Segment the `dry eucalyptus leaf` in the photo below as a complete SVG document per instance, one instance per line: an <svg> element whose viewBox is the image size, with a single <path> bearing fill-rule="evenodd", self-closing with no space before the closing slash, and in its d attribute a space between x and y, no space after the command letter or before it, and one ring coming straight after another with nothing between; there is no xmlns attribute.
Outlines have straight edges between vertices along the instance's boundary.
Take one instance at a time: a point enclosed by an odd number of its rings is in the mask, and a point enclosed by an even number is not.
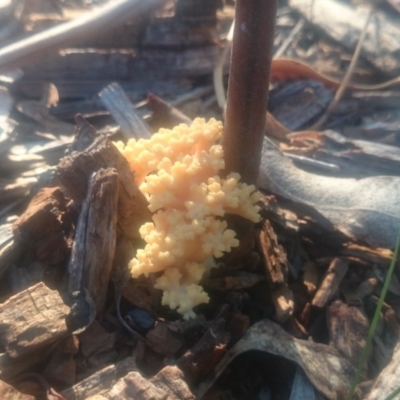
<svg viewBox="0 0 400 400"><path fill-rule="evenodd" d="M341 231L350 237L367 242L369 245L390 248L394 248L397 235L400 225L400 203L399 199L400 187L400 177L392 176L377 176L360 179L327 177L304 171L297 167L274 146L269 140L264 139L263 150L258 186L263 189L268 189L274 193L298 203L302 203L314 208Z"/></svg>
<svg viewBox="0 0 400 400"><path fill-rule="evenodd" d="M341 357L333 347L326 345L303 340L296 339L286 332L280 326L269 320L262 320L251 327L238 343L231 348L224 356L219 364L215 369L215 373L202 384L200 386L196 398L201 399L206 393L232 360L241 353L252 350L257 350L283 357L297 363L303 370L316 389L327 398L331 400L343 400L350 389L352 377L356 371L347 360Z"/></svg>
<svg viewBox="0 0 400 400"><path fill-rule="evenodd" d="M375 381L368 395L363 400L375 400L384 399L388 396L398 388L400 384L400 343L398 343L393 353L392 359L388 365L381 372ZM400 398L397 395L396 399Z"/></svg>

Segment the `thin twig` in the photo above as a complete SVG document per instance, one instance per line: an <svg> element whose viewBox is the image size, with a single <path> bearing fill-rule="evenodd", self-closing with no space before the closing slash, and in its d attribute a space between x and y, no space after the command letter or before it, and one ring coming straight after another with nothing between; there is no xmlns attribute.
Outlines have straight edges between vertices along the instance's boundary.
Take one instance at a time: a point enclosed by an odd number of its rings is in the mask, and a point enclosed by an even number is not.
<svg viewBox="0 0 400 400"><path fill-rule="evenodd" d="M372 16L373 11L376 7L372 6L369 10L362 30L355 50L348 69L346 72L340 85L336 92L334 97L331 102L328 106L325 112L322 116L310 129L313 130L319 130L328 119L339 102L343 96L345 91L348 86L353 74L362 49L362 45L365 39L369 23Z"/></svg>
<svg viewBox="0 0 400 400"><path fill-rule="evenodd" d="M113 26L117 26L122 22L134 16L140 15L165 2L165 0L118 0L109 2L104 6L98 9L85 14L83 16L51 28L33 35L0 49L0 71L3 73L17 67L22 67L33 60L37 60L43 55L61 48L67 44L81 41L92 35L103 32Z"/></svg>
<svg viewBox="0 0 400 400"><path fill-rule="evenodd" d="M277 0L237 0L236 5L235 24L228 92L225 128L223 143L226 168L226 172L239 172L243 181L250 184L256 182L260 165L262 144L265 131L265 123L268 95L269 77L272 58L272 51L277 4Z"/></svg>

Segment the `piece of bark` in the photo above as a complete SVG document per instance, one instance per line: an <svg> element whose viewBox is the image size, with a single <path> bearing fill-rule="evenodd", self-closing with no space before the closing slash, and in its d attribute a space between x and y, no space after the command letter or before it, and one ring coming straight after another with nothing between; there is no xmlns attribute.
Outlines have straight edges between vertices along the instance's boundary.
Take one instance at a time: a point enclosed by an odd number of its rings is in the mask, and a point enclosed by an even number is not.
<svg viewBox="0 0 400 400"><path fill-rule="evenodd" d="M309 295L314 295L315 292L317 288L319 277L318 271L317 267L315 263L311 261L306 261L303 267L304 271L303 278L303 283L306 288Z"/></svg>
<svg viewBox="0 0 400 400"><path fill-rule="evenodd" d="M243 290L248 289L252 287L265 280L265 276L257 274L242 272L235 276L229 276L222 278L216 278L210 279L206 281L205 286L209 289L225 292L233 290Z"/></svg>
<svg viewBox="0 0 400 400"><path fill-rule="evenodd" d="M336 293L338 289L339 285L347 272L348 268L348 263L338 258L335 258L330 265L324 278L321 284L312 301L312 306L323 308L333 297Z"/></svg>
<svg viewBox="0 0 400 400"><path fill-rule="evenodd" d="M183 379L184 377L182 372L177 366L167 366L151 379L146 379L138 371L132 371L118 381L107 395L107 399L118 400L178 400L194 400L194 396Z"/></svg>
<svg viewBox="0 0 400 400"><path fill-rule="evenodd" d="M4 400L35 400L35 397L30 395L24 394L18 391L17 389L3 381L0 381L0 398Z"/></svg>
<svg viewBox="0 0 400 400"><path fill-rule="evenodd" d="M70 311L69 307L65 305L57 291L48 289L43 283L40 283L28 289L13 296L4 303L0 305L0 341L6 349L7 354L14 358L19 357L49 345L55 341L68 335L68 329L66 325L66 318Z"/></svg>
<svg viewBox="0 0 400 400"><path fill-rule="evenodd" d="M328 324L330 344L334 347L356 367L357 367L359 361L366 342L369 326L369 322L367 318L359 308L348 305L340 301L336 301L328 307Z"/></svg>
<svg viewBox="0 0 400 400"><path fill-rule="evenodd" d="M106 396L110 389L118 380L129 372L136 369L136 365L134 357L128 357L114 364L108 366L96 372L89 377L79 382L73 386L61 392L61 394L69 400L85 400L91 396L98 395Z"/></svg>
<svg viewBox="0 0 400 400"><path fill-rule="evenodd" d="M86 196L90 176L101 168L115 168L118 174L119 187L117 228L119 234L132 238L139 238L138 230L141 225L151 219L151 214L147 207L147 201L134 182L134 176L127 161L110 141L108 138L97 133L95 129L80 116L76 119L77 124L76 137L71 147L70 153L61 160L57 167L57 174L62 184L74 201L76 205L80 206Z"/></svg>
<svg viewBox="0 0 400 400"><path fill-rule="evenodd" d="M77 337L72 335L67 338L56 345L53 352L50 360L43 371L43 377L57 387L71 387L76 381L76 371L77 367L75 357L79 350L79 341Z"/></svg>
<svg viewBox="0 0 400 400"><path fill-rule="evenodd" d="M258 241L266 268L267 278L272 286L279 286L285 283L287 279L288 273L287 256L285 251L281 245L279 245L277 237L271 224L266 220L262 229L257 236Z"/></svg>
<svg viewBox="0 0 400 400"><path fill-rule="evenodd" d="M283 323L289 319L293 315L294 309L294 302L293 293L287 285L288 284L284 284L280 286L273 289L271 293L271 298L274 304L275 308L276 315L276 319L279 323Z"/></svg>
<svg viewBox="0 0 400 400"><path fill-rule="evenodd" d="M210 326L200 340L177 361L177 365L184 371L189 383L197 382L211 372L226 352L227 346L231 339L231 336L226 327L226 321L222 317Z"/></svg>
<svg viewBox="0 0 400 400"><path fill-rule="evenodd" d="M20 357L16 359L11 357L5 353L0 353L0 379L3 379L7 381L10 381L16 378L17 376L26 371L36 364L41 363L46 355L42 350L38 350L23 357Z"/></svg>
<svg viewBox="0 0 400 400"><path fill-rule="evenodd" d="M192 120L178 109L174 107L159 97L152 93L148 93L147 98L147 102L146 107L153 112L153 118L157 123L158 126L168 128L172 128L177 125L184 123L190 126Z"/></svg>
<svg viewBox="0 0 400 400"><path fill-rule="evenodd" d="M113 348L116 340L116 333L108 333L96 319L84 332L79 335L80 347L83 357L87 358L94 354L101 352L104 352Z"/></svg>
<svg viewBox="0 0 400 400"><path fill-rule="evenodd" d="M137 114L130 100L122 88L118 83L112 83L104 88L99 94L99 96L103 103L109 111L119 126L126 140L133 138L137 139L141 138L148 139L151 137L151 133L147 125Z"/></svg>
<svg viewBox="0 0 400 400"><path fill-rule="evenodd" d="M29 204L26 210L15 222L13 226L14 239L16 247L20 244L36 258L51 264L58 264L64 261L69 254L71 245L70 234L67 230L69 220L65 196L61 188L57 187L41 189L34 197Z"/></svg>
<svg viewBox="0 0 400 400"><path fill-rule="evenodd" d="M164 355L168 357L172 357L176 356L177 352L181 349L184 343L184 336L170 329L167 323L163 322L157 322L154 327L154 328L149 331L146 336L146 344L153 350L157 353Z"/></svg>
<svg viewBox="0 0 400 400"><path fill-rule="evenodd" d="M68 266L69 276L68 288L70 293L86 288L92 297L96 307L97 313L101 311L105 303L113 262L116 243L117 204L119 192L118 174L114 168L101 169L94 173L90 181L86 200L83 204L76 230L75 240L72 250L70 262Z"/></svg>

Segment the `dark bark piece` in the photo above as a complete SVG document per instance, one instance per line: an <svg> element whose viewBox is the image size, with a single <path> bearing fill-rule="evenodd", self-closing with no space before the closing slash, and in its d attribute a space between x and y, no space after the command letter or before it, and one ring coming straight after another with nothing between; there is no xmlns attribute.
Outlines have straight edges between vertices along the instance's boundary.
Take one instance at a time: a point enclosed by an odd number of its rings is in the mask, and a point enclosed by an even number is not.
<svg viewBox="0 0 400 400"><path fill-rule="evenodd" d="M93 299L98 313L104 305L110 279L116 243L117 204L119 192L118 174L114 168L101 169L93 175L90 181L87 196L82 208L77 225L75 240L72 250L71 259L68 267L69 273L69 293L87 288Z"/></svg>
<svg viewBox="0 0 400 400"><path fill-rule="evenodd" d="M369 322L367 318L359 308L348 305L340 301L336 301L328 307L328 326L329 330L330 344L334 347L356 367L358 364L365 345L369 327Z"/></svg>
<svg viewBox="0 0 400 400"><path fill-rule="evenodd" d="M271 224L266 220L262 229L257 236L258 241L266 269L267 277L272 286L279 286L285 284L287 280L288 273L287 256L285 251L283 248L278 242L277 236Z"/></svg>
<svg viewBox="0 0 400 400"><path fill-rule="evenodd" d="M69 234L65 231L67 214L66 199L60 187L41 189L34 197L29 204L27 209L17 220L13 226L14 237L16 246L20 245L32 252L37 259L52 264L57 264L63 262L69 254L70 246Z"/></svg>
<svg viewBox="0 0 400 400"><path fill-rule="evenodd" d="M348 264L347 262L337 258L335 258L330 265L324 278L321 284L312 301L312 306L323 308L333 297L336 293L338 289L339 285L344 277L348 269Z"/></svg>
<svg viewBox="0 0 400 400"><path fill-rule="evenodd" d="M50 290L42 283L40 283L12 297L4 303L0 305L0 341L5 347L7 354L14 358L19 357L49 345L56 340L68 335L68 331L65 320L69 313L70 309L63 302L57 291Z"/></svg>
<svg viewBox="0 0 400 400"><path fill-rule="evenodd" d="M22 357L16 358L11 358L8 354L4 353L0 354L0 379L4 379L10 381L26 371L36 364L42 362L44 358L47 354L44 354L43 350L39 350Z"/></svg>
<svg viewBox="0 0 400 400"><path fill-rule="evenodd" d="M243 290L248 289L252 287L265 280L265 276L244 272L243 272L235 276L229 276L222 278L215 278L207 280L205 286L210 289L225 292L233 290Z"/></svg>
<svg viewBox="0 0 400 400"><path fill-rule="evenodd" d="M85 400L91 396L98 395L106 395L110 389L121 377L125 376L128 372L136 369L136 365L134 357L128 357L114 364L108 366L94 373L94 374L71 387L61 392L61 394L69 400Z"/></svg>
<svg viewBox="0 0 400 400"><path fill-rule="evenodd" d="M184 123L190 126L192 120L178 109L174 107L159 97L152 93L147 94L147 102L146 107L151 110L153 114L152 118L156 121L158 126L166 128L172 128L177 125Z"/></svg>
<svg viewBox="0 0 400 400"><path fill-rule="evenodd" d="M71 147L71 152L60 161L57 168L57 173L62 184L77 205L81 205L86 195L90 176L101 168L115 168L118 173L119 188L118 207L118 218L117 225L118 233L131 238L135 238L139 237L138 229L145 222L151 220L151 214L147 207L147 201L134 182L134 176L126 160L115 147L108 138L99 135L82 117L77 116L77 125L76 138Z"/></svg>
<svg viewBox="0 0 400 400"><path fill-rule="evenodd" d="M79 335L80 347L83 357L87 358L94 354L111 350L114 346L116 339L116 333L109 333L105 331L105 330L96 319L83 333Z"/></svg>
<svg viewBox="0 0 400 400"><path fill-rule="evenodd" d="M146 338L146 344L156 352L160 354L164 355L168 357L172 357L176 356L177 352L181 349L184 343L184 336L170 329L167 323L163 322L157 322L154 328L147 333Z"/></svg>
<svg viewBox="0 0 400 400"><path fill-rule="evenodd" d="M18 391L17 389L3 381L0 381L0 398L4 400L34 400L35 398L36 397L30 395L24 394Z"/></svg>
<svg viewBox="0 0 400 400"><path fill-rule="evenodd" d="M196 383L212 371L225 353L227 346L231 339L231 336L226 327L225 319L220 318L211 326L207 330L197 344L188 351L177 361L177 365L184 371L188 382L191 383Z"/></svg>
<svg viewBox="0 0 400 400"><path fill-rule="evenodd" d="M67 338L56 345L54 351L50 360L47 364L43 372L43 377L57 387L68 387L73 385L76 381L76 373L77 368L75 356L79 349L79 342L77 336L72 335Z"/></svg>

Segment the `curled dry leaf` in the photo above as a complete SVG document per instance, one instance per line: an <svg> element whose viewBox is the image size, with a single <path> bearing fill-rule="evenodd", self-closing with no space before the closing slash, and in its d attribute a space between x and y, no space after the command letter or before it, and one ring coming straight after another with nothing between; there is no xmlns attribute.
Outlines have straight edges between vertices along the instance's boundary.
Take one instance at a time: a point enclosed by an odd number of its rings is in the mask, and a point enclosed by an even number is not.
<svg viewBox="0 0 400 400"><path fill-rule="evenodd" d="M231 361L240 354L252 350L258 350L286 358L295 362L300 366L317 390L329 399L335 400L344 399L350 388L352 378L355 372L354 369L348 361L340 356L333 347L326 345L303 340L295 339L275 323L269 320L262 320L251 327L238 343L229 350L215 369L215 373L202 384L199 388L196 398L201 399Z"/></svg>
<svg viewBox="0 0 400 400"><path fill-rule="evenodd" d="M373 246L378 246L388 248L394 248L395 242L400 224L400 203L397 196L400 191L400 177L392 176L377 176L360 179L340 178L328 177L306 172L298 168L275 147L269 140L265 138L263 146L263 152L258 185L262 188L296 202L308 205L315 209L346 235L358 240L363 240Z"/></svg>

